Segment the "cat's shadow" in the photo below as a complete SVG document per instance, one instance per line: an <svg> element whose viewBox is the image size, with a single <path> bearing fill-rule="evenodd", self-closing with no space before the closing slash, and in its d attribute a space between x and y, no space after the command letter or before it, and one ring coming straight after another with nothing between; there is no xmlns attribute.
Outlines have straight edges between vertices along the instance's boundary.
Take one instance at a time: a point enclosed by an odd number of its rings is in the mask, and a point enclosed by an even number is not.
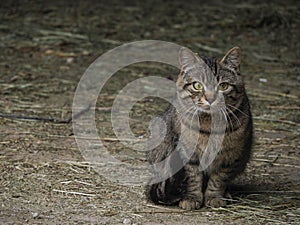
<svg viewBox="0 0 300 225"><path fill-rule="evenodd" d="M228 190L232 196L233 198L237 198L249 195L258 194L264 194L277 192L279 190L277 190L273 187L269 185L264 185L246 184L232 184L228 186Z"/></svg>

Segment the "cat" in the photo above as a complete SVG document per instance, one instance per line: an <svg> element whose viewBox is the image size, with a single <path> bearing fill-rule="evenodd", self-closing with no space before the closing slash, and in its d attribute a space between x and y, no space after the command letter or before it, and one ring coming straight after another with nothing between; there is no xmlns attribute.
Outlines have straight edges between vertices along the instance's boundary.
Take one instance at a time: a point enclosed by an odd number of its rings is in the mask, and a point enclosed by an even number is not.
<svg viewBox="0 0 300 225"><path fill-rule="evenodd" d="M253 125L249 102L242 77L240 73L241 54L239 46L232 48L222 58L206 57L201 57L194 53L189 48L182 47L179 52L179 61L181 70L176 83L177 89L176 97L177 105L173 104L159 117L166 125L166 134L162 142L147 152L147 160L152 165L165 160L165 167L153 166L154 173L157 177L170 174L165 178L156 182L150 182L147 189L148 198L156 204L171 205L177 204L180 208L187 210L199 209L204 206L217 207L225 207L231 197L227 188L229 183L239 174L243 172L251 156L253 137ZM204 161L205 149L209 142L210 135L221 135L223 131L223 140L220 145L214 144L207 154L215 154L210 164L206 167L202 165ZM212 126L213 115L221 115L224 120L217 120L217 126L221 124L220 129ZM177 103L186 100L192 102L189 106ZM180 140L180 136L184 136L185 131L192 135L185 135L186 142ZM189 152L188 148L195 148L189 157L183 156ZM149 136L156 136L152 132Z"/></svg>

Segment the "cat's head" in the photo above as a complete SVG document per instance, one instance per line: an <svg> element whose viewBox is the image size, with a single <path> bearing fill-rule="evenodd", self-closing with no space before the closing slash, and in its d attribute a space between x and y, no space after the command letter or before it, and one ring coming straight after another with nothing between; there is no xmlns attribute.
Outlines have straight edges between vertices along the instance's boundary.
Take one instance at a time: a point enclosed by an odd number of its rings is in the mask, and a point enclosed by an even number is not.
<svg viewBox="0 0 300 225"><path fill-rule="evenodd" d="M215 109L224 108L224 103L226 107L230 106L237 107L241 104L244 93L244 86L243 81L240 75L240 47L234 47L227 52L224 57L219 59L206 57L200 57L187 48L181 48L179 55L179 59L181 70L177 82L177 86L180 88L178 92L181 99L191 98L197 110L201 112L210 113Z"/></svg>

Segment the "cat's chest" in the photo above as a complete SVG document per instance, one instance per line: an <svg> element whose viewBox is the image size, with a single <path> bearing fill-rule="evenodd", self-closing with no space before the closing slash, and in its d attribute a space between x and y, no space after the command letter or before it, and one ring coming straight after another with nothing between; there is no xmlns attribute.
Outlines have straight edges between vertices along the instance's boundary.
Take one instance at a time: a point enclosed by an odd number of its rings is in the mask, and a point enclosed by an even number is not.
<svg viewBox="0 0 300 225"><path fill-rule="evenodd" d="M207 134L198 133L197 149L197 150L201 152L204 151L208 144L210 138L212 141L212 138L214 138L209 136L211 135Z"/></svg>
<svg viewBox="0 0 300 225"><path fill-rule="evenodd" d="M213 137L210 137L210 135L199 132L199 129L191 129L190 127L184 126L183 125L181 132L181 139L189 149L193 149L197 155L201 156L203 152L206 148L209 142L209 139L211 139L211 142Z"/></svg>

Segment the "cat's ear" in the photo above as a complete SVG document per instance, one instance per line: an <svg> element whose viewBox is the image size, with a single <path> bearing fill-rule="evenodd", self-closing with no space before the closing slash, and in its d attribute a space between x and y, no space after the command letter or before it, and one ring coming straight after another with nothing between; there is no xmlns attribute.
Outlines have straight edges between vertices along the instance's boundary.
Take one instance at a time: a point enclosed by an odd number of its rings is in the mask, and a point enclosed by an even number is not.
<svg viewBox="0 0 300 225"><path fill-rule="evenodd" d="M198 60L196 55L190 49L183 47L182 47L179 52L179 62L182 70L186 70L191 67L193 67Z"/></svg>
<svg viewBox="0 0 300 225"><path fill-rule="evenodd" d="M235 71L239 72L240 68L241 59L240 54L240 49L239 47L235 47L231 49L230 49L221 60L220 63L231 69L235 70Z"/></svg>

